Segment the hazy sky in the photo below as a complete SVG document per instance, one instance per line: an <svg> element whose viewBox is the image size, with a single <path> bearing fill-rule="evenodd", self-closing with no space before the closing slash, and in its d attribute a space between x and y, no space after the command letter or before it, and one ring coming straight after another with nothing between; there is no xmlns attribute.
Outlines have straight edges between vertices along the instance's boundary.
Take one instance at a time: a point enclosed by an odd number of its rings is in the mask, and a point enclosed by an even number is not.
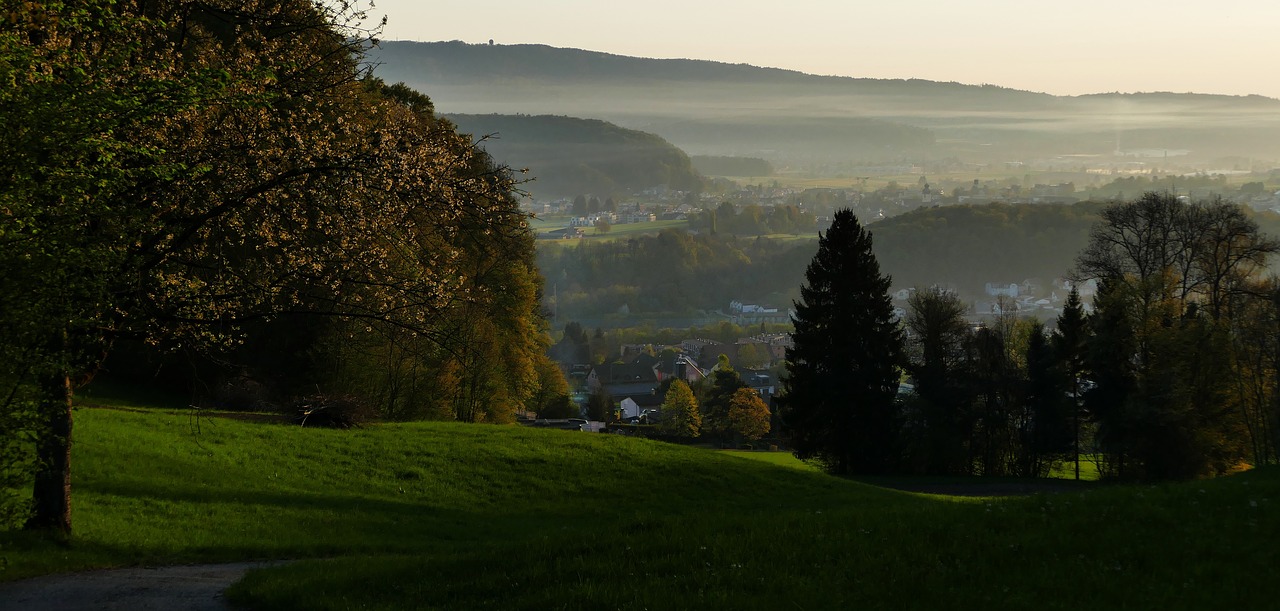
<svg viewBox="0 0 1280 611"><path fill-rule="evenodd" d="M375 14L387 14L389 21L382 37L388 40L457 40L503 44L534 43L646 57L704 59L793 69L811 73L882 78L916 78L977 84L985 83L1057 94L1076 94L1115 91L1166 91L1264 95L1280 98L1280 1L1274 0L795 0L702 1L698 0L376 0Z"/></svg>

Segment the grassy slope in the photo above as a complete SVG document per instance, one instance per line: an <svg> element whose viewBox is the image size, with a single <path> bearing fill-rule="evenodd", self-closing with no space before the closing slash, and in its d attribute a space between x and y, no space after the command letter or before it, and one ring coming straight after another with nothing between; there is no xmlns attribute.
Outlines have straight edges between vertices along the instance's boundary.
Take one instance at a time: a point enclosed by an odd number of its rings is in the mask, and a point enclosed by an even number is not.
<svg viewBox="0 0 1280 611"><path fill-rule="evenodd" d="M1122 607L1220 608L1265 606L1280 596L1280 584L1268 575L1280 526L1275 510L1280 474L1271 469L1213 481L1171 486L1115 488L1019 499L964 501L903 493L718 453L618 437L500 427L433 424L382 426L354 432L318 431L224 420L203 420L199 436L186 416L82 409L77 413L76 540L66 549L18 538L0 538L6 578L87 566L264 558L330 557L254 573L230 593L233 600L261 608L307 609L386 608L717 608L966 607L980 605L1075 608Z"/></svg>

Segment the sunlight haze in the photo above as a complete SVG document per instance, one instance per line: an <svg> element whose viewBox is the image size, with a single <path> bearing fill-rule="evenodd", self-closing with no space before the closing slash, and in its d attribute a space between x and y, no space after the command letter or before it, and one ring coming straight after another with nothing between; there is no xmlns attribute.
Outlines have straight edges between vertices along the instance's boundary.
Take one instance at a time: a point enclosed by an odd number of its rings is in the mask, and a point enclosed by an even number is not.
<svg viewBox="0 0 1280 611"><path fill-rule="evenodd" d="M489 2L382 0L371 14L389 18L382 39L509 44L541 44L644 57L701 59L789 69L816 74L879 78L913 78L999 86L1064 95L1106 92L1160 91L1280 96L1280 86L1267 68L1280 54L1280 43L1272 30L1280 20L1280 3L1268 0L1228 0L1224 2L1159 2L1151 0L1082 0L1075 2L977 0L961 3L938 0L871 2L804 1L787 3L744 0L733 2L678 2L667 0L633 3L563 0L533 3L498 0Z"/></svg>

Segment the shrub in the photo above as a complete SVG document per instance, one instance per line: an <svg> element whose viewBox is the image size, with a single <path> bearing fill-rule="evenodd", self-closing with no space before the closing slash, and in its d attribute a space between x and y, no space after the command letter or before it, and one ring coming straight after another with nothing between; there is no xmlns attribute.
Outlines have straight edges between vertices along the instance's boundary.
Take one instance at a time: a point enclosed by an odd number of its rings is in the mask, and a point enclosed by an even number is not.
<svg viewBox="0 0 1280 611"><path fill-rule="evenodd" d="M347 429L359 427L373 420L375 416L375 410L366 403L355 397L348 395L337 396L313 395L295 401L293 408L294 420L299 426Z"/></svg>

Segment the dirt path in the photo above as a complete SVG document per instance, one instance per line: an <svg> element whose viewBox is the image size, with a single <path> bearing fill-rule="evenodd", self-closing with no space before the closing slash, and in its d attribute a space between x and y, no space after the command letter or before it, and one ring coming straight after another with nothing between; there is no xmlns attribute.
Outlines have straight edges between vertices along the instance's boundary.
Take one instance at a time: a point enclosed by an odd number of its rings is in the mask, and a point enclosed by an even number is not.
<svg viewBox="0 0 1280 611"><path fill-rule="evenodd" d="M118 569L46 576L15 582L0 584L0 609L39 611L226 611L232 608L221 597L224 590L244 575L247 570L272 564L247 562L241 563Z"/></svg>

